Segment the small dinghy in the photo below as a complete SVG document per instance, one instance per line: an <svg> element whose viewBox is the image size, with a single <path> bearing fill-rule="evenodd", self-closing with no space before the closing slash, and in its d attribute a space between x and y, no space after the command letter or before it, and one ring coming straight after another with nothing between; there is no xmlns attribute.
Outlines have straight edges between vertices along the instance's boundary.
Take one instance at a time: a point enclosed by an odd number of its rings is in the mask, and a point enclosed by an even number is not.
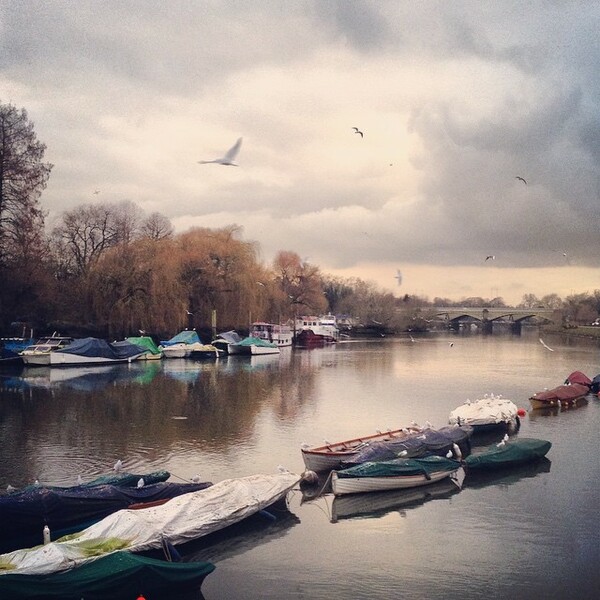
<svg viewBox="0 0 600 600"><path fill-rule="evenodd" d="M464 465L467 472L474 471L485 471L522 465L528 463L544 458L552 446L551 442L544 440L532 438L522 438L508 439L504 438L500 443L490 446L486 451L468 456L464 461Z"/></svg>
<svg viewBox="0 0 600 600"><path fill-rule="evenodd" d="M432 484L456 473L461 467L461 462L440 456L434 455L420 458L410 459L401 458L387 461L368 462L350 468L332 472L331 481L333 494L337 496L347 494L409 488Z"/></svg>

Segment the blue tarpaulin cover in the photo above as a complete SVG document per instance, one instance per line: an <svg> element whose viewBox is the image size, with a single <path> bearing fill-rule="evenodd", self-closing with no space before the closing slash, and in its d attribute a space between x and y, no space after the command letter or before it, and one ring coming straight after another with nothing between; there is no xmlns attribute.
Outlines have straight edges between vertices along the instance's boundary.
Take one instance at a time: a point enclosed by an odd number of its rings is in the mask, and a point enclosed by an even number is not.
<svg viewBox="0 0 600 600"><path fill-rule="evenodd" d="M75 354L80 356L95 357L99 357L116 360L129 358L143 353L145 349L126 341L116 342L110 343L98 338L89 337L75 340L70 344L61 349L55 350L58 353Z"/></svg>

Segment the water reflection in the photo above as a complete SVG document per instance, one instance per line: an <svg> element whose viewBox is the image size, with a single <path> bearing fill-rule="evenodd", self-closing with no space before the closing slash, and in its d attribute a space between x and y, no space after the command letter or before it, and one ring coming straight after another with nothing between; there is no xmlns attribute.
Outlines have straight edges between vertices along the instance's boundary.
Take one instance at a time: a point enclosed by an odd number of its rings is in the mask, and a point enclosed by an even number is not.
<svg viewBox="0 0 600 600"><path fill-rule="evenodd" d="M514 467L489 471L472 471L467 474L463 486L465 488L481 488L493 485L498 485L507 486L518 482L524 479L536 477L538 474L550 472L551 462L548 458L544 457L534 462Z"/></svg>

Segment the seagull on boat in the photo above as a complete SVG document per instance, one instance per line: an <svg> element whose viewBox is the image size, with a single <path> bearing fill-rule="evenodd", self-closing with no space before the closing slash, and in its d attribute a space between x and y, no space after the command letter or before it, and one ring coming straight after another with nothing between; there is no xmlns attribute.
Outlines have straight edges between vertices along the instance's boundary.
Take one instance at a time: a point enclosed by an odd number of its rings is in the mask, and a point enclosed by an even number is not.
<svg viewBox="0 0 600 600"><path fill-rule="evenodd" d="M77 480L77 485L79 486L83 485L83 480L80 474L79 473Z"/></svg>
<svg viewBox="0 0 600 600"><path fill-rule="evenodd" d="M7 493L11 493L15 491L16 487L15 489L12 485L8 484L6 490Z"/></svg>
<svg viewBox="0 0 600 600"><path fill-rule="evenodd" d="M144 479L142 478L140 478L137 483L137 487L138 489L141 488L145 485Z"/></svg>
<svg viewBox="0 0 600 600"><path fill-rule="evenodd" d="M200 483L201 481L201 479L199 475L196 475L191 478L192 483Z"/></svg>
<svg viewBox="0 0 600 600"><path fill-rule="evenodd" d="M113 467L114 471L119 472L122 470L123 466L122 462L119 458L114 465Z"/></svg>
<svg viewBox="0 0 600 600"><path fill-rule="evenodd" d="M232 147L226 152L224 156L213 160L203 161L198 161L199 164L203 164L216 163L227 166L238 166L234 161L240 149L242 142L242 137L240 137Z"/></svg>
<svg viewBox="0 0 600 600"><path fill-rule="evenodd" d="M446 454L446 458L450 459L451 458L453 457L453 454L451 450L449 450Z"/></svg>
<svg viewBox="0 0 600 600"><path fill-rule="evenodd" d="M514 177L518 180L522 181L526 186L527 184L527 182L523 177L519 176Z"/></svg>
<svg viewBox="0 0 600 600"><path fill-rule="evenodd" d="M356 127L351 128L354 130L355 134L359 134L363 139L364 135L363 132Z"/></svg>
<svg viewBox="0 0 600 600"><path fill-rule="evenodd" d="M539 338L539 342L548 350L551 351L555 351L547 345L543 340L542 338Z"/></svg>

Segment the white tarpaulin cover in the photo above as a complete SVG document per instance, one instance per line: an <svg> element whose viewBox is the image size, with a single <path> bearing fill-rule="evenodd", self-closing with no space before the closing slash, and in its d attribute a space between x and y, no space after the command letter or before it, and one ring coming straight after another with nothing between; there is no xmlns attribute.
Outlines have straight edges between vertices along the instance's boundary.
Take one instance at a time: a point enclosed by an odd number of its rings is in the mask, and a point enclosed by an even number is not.
<svg viewBox="0 0 600 600"><path fill-rule="evenodd" d="M275 474L262 474L222 481L206 489L181 495L160 506L138 509L127 509L118 511L79 533L59 541L33 548L14 551L0 556L0 573L44 574L68 569L116 550L142 551L160 548L164 538L174 545L185 543L233 524L265 508L285 496L300 480L300 476L286 471Z"/></svg>
<svg viewBox="0 0 600 600"><path fill-rule="evenodd" d="M479 400L472 402L468 401L451 412L449 418L450 424L466 424L474 426L481 425L487 425L504 422L508 423L516 418L518 409L516 405L510 400L491 394Z"/></svg>

